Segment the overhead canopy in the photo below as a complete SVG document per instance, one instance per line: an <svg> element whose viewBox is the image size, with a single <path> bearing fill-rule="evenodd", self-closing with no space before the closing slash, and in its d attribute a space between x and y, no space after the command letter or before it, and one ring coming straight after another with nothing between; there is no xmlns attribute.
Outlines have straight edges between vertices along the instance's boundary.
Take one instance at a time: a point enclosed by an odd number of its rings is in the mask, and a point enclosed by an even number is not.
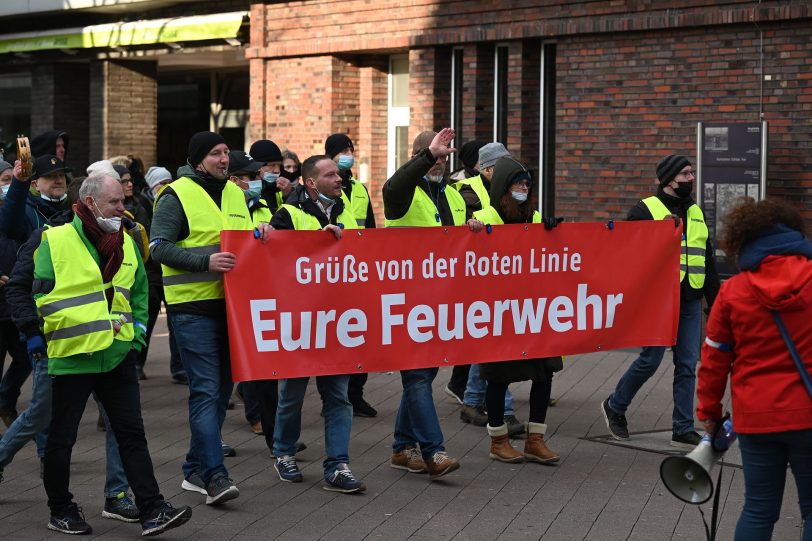
<svg viewBox="0 0 812 541"><path fill-rule="evenodd" d="M235 38L248 11L240 11L207 15L93 25L88 27L0 35L0 54L9 53L59 49L111 48L169 43L178 43L207 40Z"/></svg>

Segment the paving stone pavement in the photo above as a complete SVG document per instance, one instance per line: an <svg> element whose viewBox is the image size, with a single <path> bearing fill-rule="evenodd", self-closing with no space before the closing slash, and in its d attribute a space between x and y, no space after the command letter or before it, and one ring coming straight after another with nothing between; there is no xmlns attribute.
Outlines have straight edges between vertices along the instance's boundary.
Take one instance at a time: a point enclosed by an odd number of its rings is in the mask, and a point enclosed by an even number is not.
<svg viewBox="0 0 812 541"><path fill-rule="evenodd" d="M569 357L552 388L559 404L548 411L548 442L563 457L558 465L502 464L488 458L489 441L485 429L459 422L459 406L442 391L451 371L442 368L433 388L449 454L461 459L461 469L431 484L424 475L409 474L389 467L393 424L401 390L398 373L370 374L365 398L379 410L378 418L354 418L351 445L351 469L369 488L362 495L342 495L322 490L323 429L318 396L311 381L304 407L302 439L309 447L298 457L306 480L299 484L279 482L263 438L252 435L240 406L228 413L222 435L239 453L225 462L242 493L238 499L218 507L205 506L204 497L181 490L181 464L188 442L186 387L170 383L168 368L168 345L163 316L159 321L141 389L143 414L155 471L163 494L175 504L192 505L195 513L187 525L163 535L162 539L226 540L309 539L352 540L358 539L493 540L535 539L556 540L704 540L704 529L696 506L683 504L670 494L659 479L659 464L668 452L671 409L671 371L668 353L659 371L641 391L628 414L630 429L646 449L607 444L607 431L598 407L634 356L634 351L609 351ZM48 512L33 443L25 447L7 468L0 489L0 540L26 541L64 536L47 530ZM103 434L96 431L97 408L90 400L73 454L71 489L94 529L93 536L108 539L132 539L140 535L140 526L101 518L105 463ZM743 477L738 466L725 467L722 488L719 540L730 539L743 503ZM799 539L801 522L795 485L790 475L774 539ZM518 418L527 421L530 383L512 385ZM29 395L28 383L19 405L24 408ZM712 509L710 503L701 506L708 518Z"/></svg>

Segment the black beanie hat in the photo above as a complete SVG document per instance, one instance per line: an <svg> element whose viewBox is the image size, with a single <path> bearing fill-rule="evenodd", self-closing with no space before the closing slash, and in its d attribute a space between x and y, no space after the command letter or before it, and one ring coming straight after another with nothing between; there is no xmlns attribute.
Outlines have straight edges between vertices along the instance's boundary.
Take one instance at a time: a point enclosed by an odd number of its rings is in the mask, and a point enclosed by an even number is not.
<svg viewBox="0 0 812 541"><path fill-rule="evenodd" d="M278 146L272 140L263 139L253 143L249 150L250 157L255 160L264 164L275 162L282 162L283 160L281 152Z"/></svg>
<svg viewBox="0 0 812 541"><path fill-rule="evenodd" d="M329 135L325 142L325 152L331 159L343 151L344 149L349 148L354 152L354 146L350 138L346 134L340 133Z"/></svg>
<svg viewBox="0 0 812 541"><path fill-rule="evenodd" d="M190 166L195 167L200 164L205 157L213 148L219 144L225 144L225 141L221 135L207 131L202 131L194 134L190 140L188 150L188 159Z"/></svg>
<svg viewBox="0 0 812 541"><path fill-rule="evenodd" d="M691 162L686 157L679 155L669 155L660 161L657 167L657 176L660 181L660 186L664 186L670 183L681 170L687 166L691 166Z"/></svg>
<svg viewBox="0 0 812 541"><path fill-rule="evenodd" d="M479 150L488 142L477 140L472 140L464 143L460 150L460 158L463 165L470 169L474 168L479 160Z"/></svg>

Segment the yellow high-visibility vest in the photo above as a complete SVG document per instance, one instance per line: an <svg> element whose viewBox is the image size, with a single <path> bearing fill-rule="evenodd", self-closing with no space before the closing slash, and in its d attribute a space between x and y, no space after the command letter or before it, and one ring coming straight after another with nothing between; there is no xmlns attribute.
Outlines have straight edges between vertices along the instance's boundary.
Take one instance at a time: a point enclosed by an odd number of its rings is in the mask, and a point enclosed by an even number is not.
<svg viewBox="0 0 812 541"><path fill-rule="evenodd" d="M226 182L222 193L221 204L219 208L203 188L190 178L183 176L172 183L172 190L177 195L186 216L190 236L177 242L177 246L198 254L209 255L220 252L220 231L225 230L250 230L254 228L242 190L231 182ZM208 271L190 272L162 265L164 290L167 304L174 304L205 300L224 299L224 292L222 274Z"/></svg>
<svg viewBox="0 0 812 541"><path fill-rule="evenodd" d="M685 228L681 245L680 274L680 283L684 279L686 272L689 277L689 285L695 289L700 289L704 286L705 274L706 249L709 232L701 209L694 203L687 209L687 223L683 224ZM655 220L669 219L672 214L660 199L654 195L643 200Z"/></svg>
<svg viewBox="0 0 812 541"><path fill-rule="evenodd" d="M350 180L351 184L349 202L349 208L356 221L357 228L364 228L366 222L367 212L369 205L369 195L362 183L353 177ZM341 194L344 194L343 189Z"/></svg>
<svg viewBox="0 0 812 541"><path fill-rule="evenodd" d="M471 187L479 199L482 209L487 208L490 204L490 197L488 192L480 175L476 175L476 176L464 179L457 182L452 186L459 192L465 185Z"/></svg>
<svg viewBox="0 0 812 541"><path fill-rule="evenodd" d="M295 230L320 230L323 228L317 217L305 212L302 208L289 204L285 204L279 208L284 208L290 216ZM336 224L343 225L343 229L358 229L354 216L348 209L345 196L342 192L342 199L345 203L344 211L336 218Z"/></svg>
<svg viewBox="0 0 812 541"><path fill-rule="evenodd" d="M489 206L481 210L474 212L472 216L473 218L482 222L487 225L500 225L504 224L503 220L496 209L492 206ZM532 218L532 223L541 223L541 215L538 211L534 211Z"/></svg>
<svg viewBox="0 0 812 541"><path fill-rule="evenodd" d="M385 227L413 227L442 226L439 216L439 209L423 189L416 187L409 209L403 217L393 220L385 219ZM453 217L454 225L464 225L466 217L466 206L464 200L456 189L445 189L444 193L448 201Z"/></svg>
<svg viewBox="0 0 812 541"><path fill-rule="evenodd" d="M46 229L42 234L48 241L55 279L54 289L35 301L40 316L43 320L43 330L49 358L62 358L83 353L92 353L106 349L112 345L113 340L132 341L134 337L133 317L129 299L138 266L134 243L128 235L123 236L124 260L110 283L104 283L99 263L94 259L74 226L69 223L64 225ZM114 292L110 310L104 291L113 286ZM121 322L120 331L114 335L113 321Z"/></svg>

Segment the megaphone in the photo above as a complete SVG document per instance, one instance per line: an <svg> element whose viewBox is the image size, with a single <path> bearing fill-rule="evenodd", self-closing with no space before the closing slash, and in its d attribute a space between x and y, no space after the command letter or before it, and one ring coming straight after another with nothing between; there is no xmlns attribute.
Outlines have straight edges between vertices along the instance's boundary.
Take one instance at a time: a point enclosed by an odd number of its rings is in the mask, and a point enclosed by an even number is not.
<svg viewBox="0 0 812 541"><path fill-rule="evenodd" d="M674 456L664 459L660 466L660 476L667 489L675 496L684 502L698 505L707 502L713 494L713 483L709 473L713 465L724 453L713 449L710 437L705 435L697 446L688 454L684 456Z"/></svg>
<svg viewBox="0 0 812 541"><path fill-rule="evenodd" d="M684 502L698 505L707 502L713 494L713 483L709 473L714 464L726 451L736 439L736 434L733 428L733 423L728 414L719 425L715 433L715 440L706 434L695 448L688 454L684 456L675 456L664 459L660 467L660 475L663 482L671 493Z"/></svg>

